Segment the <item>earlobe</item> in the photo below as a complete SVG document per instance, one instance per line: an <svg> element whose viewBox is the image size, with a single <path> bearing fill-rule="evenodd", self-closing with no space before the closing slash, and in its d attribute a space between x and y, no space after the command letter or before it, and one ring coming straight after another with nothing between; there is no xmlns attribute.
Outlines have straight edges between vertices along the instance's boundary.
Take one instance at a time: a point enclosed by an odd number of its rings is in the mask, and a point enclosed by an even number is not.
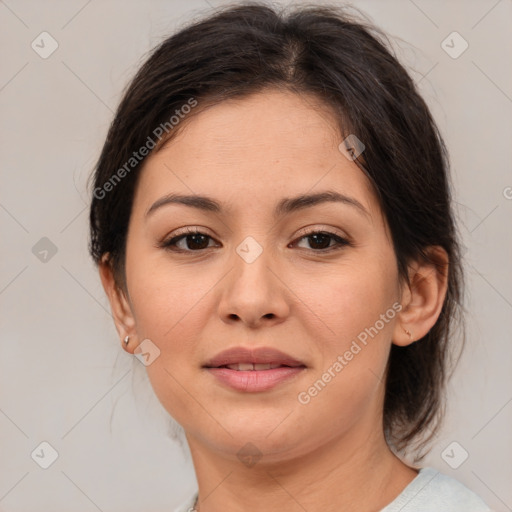
<svg viewBox="0 0 512 512"><path fill-rule="evenodd" d="M429 256L429 261L415 262L409 266L409 283L404 283L402 291L402 309L399 314L393 335L393 344L401 346L406 346L424 337L436 323L442 309L447 290L448 278L448 256L445 250L439 246L431 246L427 252Z"/></svg>
<svg viewBox="0 0 512 512"><path fill-rule="evenodd" d="M135 321L131 305L124 292L119 286L115 279L111 265L108 258L108 254L103 256L98 268L101 281L104 289L109 301L116 329L120 338L123 342L121 345L126 351L131 352L129 344L125 341L127 337L131 338L135 337Z"/></svg>

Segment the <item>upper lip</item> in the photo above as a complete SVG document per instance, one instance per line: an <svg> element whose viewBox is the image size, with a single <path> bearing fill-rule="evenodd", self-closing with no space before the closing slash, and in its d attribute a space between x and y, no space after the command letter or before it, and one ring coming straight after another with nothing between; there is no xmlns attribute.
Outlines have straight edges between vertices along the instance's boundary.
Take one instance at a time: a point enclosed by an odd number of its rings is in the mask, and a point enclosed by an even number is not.
<svg viewBox="0 0 512 512"><path fill-rule="evenodd" d="M293 367L304 366L304 363L292 357L285 353L273 348L269 347L246 348L241 346L232 348L222 351L206 362L203 366L211 368L240 363L265 364L267 363Z"/></svg>

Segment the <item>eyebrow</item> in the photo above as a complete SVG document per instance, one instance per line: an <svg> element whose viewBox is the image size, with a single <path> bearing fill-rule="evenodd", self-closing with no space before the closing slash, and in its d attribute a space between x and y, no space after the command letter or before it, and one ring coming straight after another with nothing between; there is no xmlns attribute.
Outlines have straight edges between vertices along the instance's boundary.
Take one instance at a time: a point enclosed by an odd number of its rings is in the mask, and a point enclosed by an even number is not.
<svg viewBox="0 0 512 512"><path fill-rule="evenodd" d="M334 191L324 191L319 193L299 195L291 198L284 198L277 204L274 210L274 217L279 217L324 203L333 202L345 204L353 207L360 213L370 218L370 214L360 202L356 199ZM199 209L205 211L221 214L223 210L221 203L210 197L197 195L185 195L171 193L157 200L145 213L146 218L162 207L171 204L179 204Z"/></svg>

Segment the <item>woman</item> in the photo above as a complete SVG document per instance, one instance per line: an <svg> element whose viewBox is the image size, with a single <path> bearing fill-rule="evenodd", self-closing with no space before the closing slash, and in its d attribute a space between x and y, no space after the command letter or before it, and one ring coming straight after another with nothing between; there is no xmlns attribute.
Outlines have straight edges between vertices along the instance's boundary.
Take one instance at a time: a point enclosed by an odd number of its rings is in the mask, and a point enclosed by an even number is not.
<svg viewBox="0 0 512 512"><path fill-rule="evenodd" d="M178 510L237 511L485 511L487 505L460 483L430 468L406 464L404 455L413 453L416 463L441 419L444 385L452 351L453 328L460 311L462 272L451 204L446 151L437 127L408 74L384 45L384 35L336 7L299 8L287 14L257 3L227 8L178 32L156 48L132 81L116 113L96 169L91 210L91 253L98 267L124 349L142 359L159 402L184 429L198 481L198 492Z"/></svg>

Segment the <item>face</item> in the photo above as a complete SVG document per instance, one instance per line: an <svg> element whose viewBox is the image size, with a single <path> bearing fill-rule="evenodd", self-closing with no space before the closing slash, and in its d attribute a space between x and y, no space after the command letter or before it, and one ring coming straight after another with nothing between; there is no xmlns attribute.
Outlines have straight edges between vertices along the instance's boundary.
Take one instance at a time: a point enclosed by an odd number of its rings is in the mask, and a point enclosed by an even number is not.
<svg viewBox="0 0 512 512"><path fill-rule="evenodd" d="M173 140L146 160L135 195L126 246L126 282L134 337L140 342L147 339L161 352L146 368L153 387L164 408L184 427L189 440L232 458L249 441L271 460L296 457L342 436L363 436L381 428L385 369L394 333L401 292L395 256L389 232L376 198L364 173L337 148L343 140L326 109L311 98L283 92L268 91L243 99L226 101L195 116ZM292 368L243 370L205 368L223 350L240 347L249 350L259 348L279 350L295 361ZM211 200L186 204L169 200L171 195L205 196ZM269 359L284 360L268 351L251 353ZM302 196L319 195L314 201L295 201Z"/></svg>

